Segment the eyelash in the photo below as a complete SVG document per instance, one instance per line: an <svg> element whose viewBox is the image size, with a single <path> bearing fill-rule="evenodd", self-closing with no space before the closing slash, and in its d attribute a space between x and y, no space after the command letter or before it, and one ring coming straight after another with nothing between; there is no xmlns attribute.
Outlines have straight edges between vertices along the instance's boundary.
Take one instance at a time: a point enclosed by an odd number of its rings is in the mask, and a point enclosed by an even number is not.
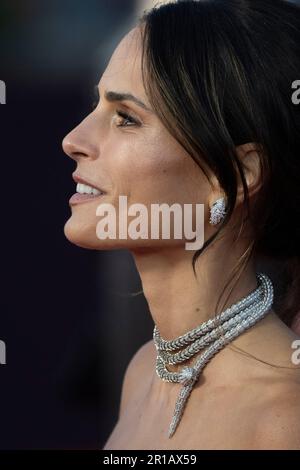
<svg viewBox="0 0 300 470"><path fill-rule="evenodd" d="M135 119L129 114L119 110L116 110L117 115L120 117L121 117L131 123L130 126L127 126L123 124L116 125L116 127L131 127L133 125L137 125L137 123Z"/></svg>
<svg viewBox="0 0 300 470"><path fill-rule="evenodd" d="M128 126L123 124L119 124L115 126L117 127L130 127L133 125L138 125L137 121L129 114L125 112L120 110L116 110L117 115L125 120L128 120L131 124ZM97 107L98 103L98 101L95 101L92 105L92 110L93 110Z"/></svg>

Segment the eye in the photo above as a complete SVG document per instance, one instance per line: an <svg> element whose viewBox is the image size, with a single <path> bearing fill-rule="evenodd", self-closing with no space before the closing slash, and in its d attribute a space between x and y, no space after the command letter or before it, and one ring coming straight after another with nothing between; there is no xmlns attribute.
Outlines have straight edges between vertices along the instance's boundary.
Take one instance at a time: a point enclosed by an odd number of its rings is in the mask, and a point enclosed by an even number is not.
<svg viewBox="0 0 300 470"><path fill-rule="evenodd" d="M137 125L141 125L140 124L134 117L129 114L125 112L120 110L116 110L117 115L124 120L123 123L119 124L116 124L116 127L129 127ZM96 97L91 106L91 112L95 110L97 107L99 103L99 99L100 98Z"/></svg>
<svg viewBox="0 0 300 470"><path fill-rule="evenodd" d="M129 114L125 113L125 112L120 110L116 110L117 115L125 120L120 124L116 124L116 127L130 127L136 125L138 125L138 122ZM127 122L129 124L124 124L125 121L125 123Z"/></svg>

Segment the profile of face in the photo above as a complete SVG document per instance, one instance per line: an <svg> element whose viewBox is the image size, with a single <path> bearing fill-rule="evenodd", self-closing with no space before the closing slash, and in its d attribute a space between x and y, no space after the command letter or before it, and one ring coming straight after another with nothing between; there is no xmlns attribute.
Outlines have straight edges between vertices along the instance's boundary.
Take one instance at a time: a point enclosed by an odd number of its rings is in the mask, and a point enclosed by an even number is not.
<svg viewBox="0 0 300 470"><path fill-rule="evenodd" d="M200 168L177 141L171 136L149 104L142 82L140 30L136 27L124 37L114 52L104 72L98 85L100 99L96 108L76 127L63 138L63 151L77 163L76 172L72 175L77 183L84 184L96 189L92 194L76 194L70 199L71 215L64 227L66 237L73 243L82 247L101 250L126 248L131 250L164 247L176 244L184 244L186 240L170 239L144 239L120 238L117 224L116 238L99 239L96 229L99 218L97 207L101 204L111 204L116 210L118 225L119 209L119 196L127 196L127 207L137 203L146 206L150 210L151 204L189 204L203 204L207 207L211 193L211 188ZM121 99L114 93L124 93L133 95L139 100ZM79 192L92 190L83 186L77 187ZM205 208L204 216L206 225L209 216Z"/></svg>

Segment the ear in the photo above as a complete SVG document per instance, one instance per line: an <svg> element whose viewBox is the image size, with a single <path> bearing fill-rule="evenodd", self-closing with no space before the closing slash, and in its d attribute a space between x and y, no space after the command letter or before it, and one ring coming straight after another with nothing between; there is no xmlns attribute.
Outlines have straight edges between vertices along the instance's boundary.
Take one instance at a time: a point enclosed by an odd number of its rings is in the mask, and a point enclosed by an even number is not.
<svg viewBox="0 0 300 470"><path fill-rule="evenodd" d="M208 202L208 206L211 207L216 200L222 197L225 197L223 190L221 188L218 180L214 174L212 174L211 173L209 182L210 186L210 189L207 202Z"/></svg>
<svg viewBox="0 0 300 470"><path fill-rule="evenodd" d="M262 149L260 145L255 143L246 143L236 147L236 153L239 160L241 162L249 193L249 198L253 197L260 189L262 184L261 177L261 169L260 164L262 152ZM223 190L221 189L218 180L213 173L210 178L210 183L211 189L208 200L209 207L219 198L224 196ZM244 198L243 186L239 172L237 169L238 182L237 195L237 204L242 203Z"/></svg>
<svg viewBox="0 0 300 470"><path fill-rule="evenodd" d="M261 169L260 165L261 157L261 146L255 143L247 143L236 147L237 156L242 165L244 172L245 177L247 184L250 198L254 196L258 192L261 187L262 183L261 178ZM241 178L238 171L238 191L237 198L239 202L243 202L243 195L244 193Z"/></svg>

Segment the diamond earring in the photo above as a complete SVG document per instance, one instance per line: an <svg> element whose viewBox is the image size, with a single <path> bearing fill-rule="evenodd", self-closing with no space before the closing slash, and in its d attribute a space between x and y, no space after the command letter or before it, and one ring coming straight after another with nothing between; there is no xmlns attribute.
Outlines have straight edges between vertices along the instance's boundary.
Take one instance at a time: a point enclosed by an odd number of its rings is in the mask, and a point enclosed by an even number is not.
<svg viewBox="0 0 300 470"><path fill-rule="evenodd" d="M226 214L225 205L225 199L222 197L217 200L214 203L210 209L210 221L209 221L211 225L217 225L223 219Z"/></svg>

